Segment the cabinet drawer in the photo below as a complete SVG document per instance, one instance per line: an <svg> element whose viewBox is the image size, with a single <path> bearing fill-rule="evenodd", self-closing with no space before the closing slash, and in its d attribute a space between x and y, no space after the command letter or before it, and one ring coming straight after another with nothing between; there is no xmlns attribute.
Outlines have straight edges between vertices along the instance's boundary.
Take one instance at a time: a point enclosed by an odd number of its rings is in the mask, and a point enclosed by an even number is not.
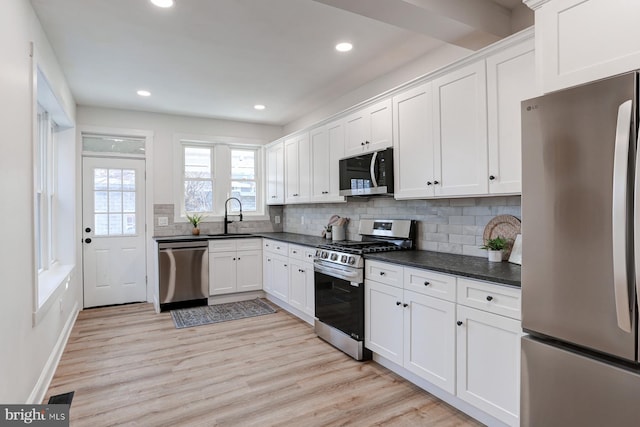
<svg viewBox="0 0 640 427"><path fill-rule="evenodd" d="M315 248L299 245L289 244L289 256L291 259L295 259L307 262L312 262L314 258L316 250Z"/></svg>
<svg viewBox="0 0 640 427"><path fill-rule="evenodd" d="M482 282L464 278L457 278L457 303L497 314L520 320L521 318L521 293L520 289L512 288L486 282Z"/></svg>
<svg viewBox="0 0 640 427"><path fill-rule="evenodd" d="M365 260L365 279L372 280L381 283L397 287L402 288L403 274L403 267L398 265L391 264L375 261Z"/></svg>
<svg viewBox="0 0 640 427"><path fill-rule="evenodd" d="M280 254L288 257L288 244L279 241L264 239L263 242L263 249L268 252Z"/></svg>
<svg viewBox="0 0 640 427"><path fill-rule="evenodd" d="M209 252L235 252L237 248L237 239L218 239L214 240L209 240Z"/></svg>
<svg viewBox="0 0 640 427"><path fill-rule="evenodd" d="M405 267L404 270L404 288L418 293L435 297L454 302L456 301L456 277L430 271Z"/></svg>
<svg viewBox="0 0 640 427"><path fill-rule="evenodd" d="M258 238L255 239L251 238L241 239L237 240L237 251L259 250L263 249L262 248L262 239Z"/></svg>

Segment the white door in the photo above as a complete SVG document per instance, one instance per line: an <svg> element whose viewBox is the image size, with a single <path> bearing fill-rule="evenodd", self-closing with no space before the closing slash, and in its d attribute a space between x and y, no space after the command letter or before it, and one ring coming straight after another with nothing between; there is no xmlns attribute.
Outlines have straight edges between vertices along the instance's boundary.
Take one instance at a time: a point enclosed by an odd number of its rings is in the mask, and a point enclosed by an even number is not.
<svg viewBox="0 0 640 427"><path fill-rule="evenodd" d="M236 270L236 287L238 292L254 291L262 289L263 282L262 271L262 250L254 250L250 251L237 251Z"/></svg>
<svg viewBox="0 0 640 427"><path fill-rule="evenodd" d="M365 347L399 365L403 364L403 336L404 308L402 304L403 293L402 289L383 284L369 280L365 280Z"/></svg>
<svg viewBox="0 0 640 427"><path fill-rule="evenodd" d="M209 256L210 282L210 295L218 295L236 292L237 289L236 284L237 279L236 272L236 264L237 252L222 252L220 253L210 253Z"/></svg>
<svg viewBox="0 0 640 427"><path fill-rule="evenodd" d="M146 301L145 200L145 161L136 159L90 158L83 158L83 261L84 307L91 307L132 302Z"/></svg>

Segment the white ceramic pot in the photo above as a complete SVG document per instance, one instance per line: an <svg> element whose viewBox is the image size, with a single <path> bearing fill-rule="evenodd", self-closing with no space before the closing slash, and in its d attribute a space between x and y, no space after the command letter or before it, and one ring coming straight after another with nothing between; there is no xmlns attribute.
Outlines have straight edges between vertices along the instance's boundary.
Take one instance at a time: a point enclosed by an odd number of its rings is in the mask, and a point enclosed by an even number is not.
<svg viewBox="0 0 640 427"><path fill-rule="evenodd" d="M493 262L502 262L502 251L498 250L488 250L488 261Z"/></svg>

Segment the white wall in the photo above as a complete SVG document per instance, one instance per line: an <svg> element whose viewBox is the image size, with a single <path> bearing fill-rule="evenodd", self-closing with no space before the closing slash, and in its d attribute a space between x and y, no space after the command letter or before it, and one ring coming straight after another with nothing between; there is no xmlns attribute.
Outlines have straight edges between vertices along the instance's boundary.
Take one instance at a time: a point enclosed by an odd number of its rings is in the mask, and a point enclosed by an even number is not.
<svg viewBox="0 0 640 427"><path fill-rule="evenodd" d="M284 126L284 133L289 134L314 124L351 107L390 90L407 82L446 66L474 52L457 46L446 44L440 47L402 67L396 69L379 78L364 84L358 88L338 98L318 109Z"/></svg>
<svg viewBox="0 0 640 427"><path fill-rule="evenodd" d="M175 203L172 196L174 186L173 167L173 148L174 134L193 134L207 136L216 136L237 137L257 139L267 143L280 137L282 133L282 128L278 126L262 125L232 121L201 118L113 109L82 106L78 106L77 113L77 124L80 129L86 126L144 130L153 132L153 152L154 204L166 204Z"/></svg>
<svg viewBox="0 0 640 427"><path fill-rule="evenodd" d="M72 120L75 118L75 103L53 52L28 0L3 0L0 16L0 52L2 56L0 70L0 191L3 206L0 212L0 291L0 403L25 403L39 396L36 387L43 373L52 366L50 357L63 333L63 328L74 315L72 308L80 302L80 284L77 274L73 276L68 289L61 295L62 307L57 303L35 327L32 322L35 280L32 218L33 214L33 156L32 126L34 118L32 106L32 63L29 55L30 41L34 42L38 64L46 76L54 92Z"/></svg>

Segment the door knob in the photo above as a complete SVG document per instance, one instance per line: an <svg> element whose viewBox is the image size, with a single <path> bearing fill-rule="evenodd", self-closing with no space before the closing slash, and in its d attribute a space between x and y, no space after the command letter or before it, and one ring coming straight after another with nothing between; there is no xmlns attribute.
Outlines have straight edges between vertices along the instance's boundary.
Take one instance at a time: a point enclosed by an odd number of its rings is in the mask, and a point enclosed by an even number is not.
<svg viewBox="0 0 640 427"><path fill-rule="evenodd" d="M455 323L459 326L460 326L464 323L462 321L458 321Z"/></svg>
<svg viewBox="0 0 640 427"><path fill-rule="evenodd" d="M89 227L85 228L85 232L89 233L90 231L91 233L91 229L92 228Z"/></svg>
<svg viewBox="0 0 640 427"><path fill-rule="evenodd" d="M487 296L486 299L488 301L492 301L493 299L493 297L491 296Z"/></svg>
<svg viewBox="0 0 640 427"><path fill-rule="evenodd" d="M92 239L90 238L86 238L85 240L85 244L86 243L88 244L92 242Z"/></svg>
<svg viewBox="0 0 640 427"><path fill-rule="evenodd" d="M434 181L434 183L435 185L439 184L439 181Z"/></svg>
<svg viewBox="0 0 640 427"><path fill-rule="evenodd" d="M431 180L430 182L429 180L427 183L427 186L431 186L432 184Z"/></svg>
<svg viewBox="0 0 640 427"><path fill-rule="evenodd" d="M398 306L400 306L402 303L399 301L397 301L396 304Z"/></svg>
<svg viewBox="0 0 640 427"><path fill-rule="evenodd" d="M424 286L429 286L430 284L430 282L426 281L424 282Z"/></svg>
<svg viewBox="0 0 640 427"><path fill-rule="evenodd" d="M407 308L405 307L408 307L408 305L409 304L405 303L404 302L403 307Z"/></svg>
<svg viewBox="0 0 640 427"><path fill-rule="evenodd" d="M494 180L497 178L493 175L490 175L489 178L490 180Z"/></svg>

